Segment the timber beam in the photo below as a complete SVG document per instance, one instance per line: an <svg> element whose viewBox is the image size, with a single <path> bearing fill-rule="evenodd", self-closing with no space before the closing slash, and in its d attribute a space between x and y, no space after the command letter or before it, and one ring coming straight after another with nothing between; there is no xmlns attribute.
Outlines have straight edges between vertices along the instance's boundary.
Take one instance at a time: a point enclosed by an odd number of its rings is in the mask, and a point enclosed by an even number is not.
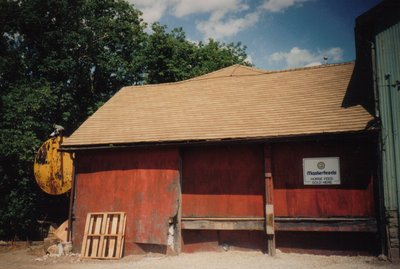
<svg viewBox="0 0 400 269"><path fill-rule="evenodd" d="M326 232L378 232L377 223L375 218L311 218L295 218L275 217L275 229L278 231L303 231Z"/></svg>
<svg viewBox="0 0 400 269"><path fill-rule="evenodd" d="M182 229L191 230L247 230L260 231L264 231L264 218L182 218Z"/></svg>

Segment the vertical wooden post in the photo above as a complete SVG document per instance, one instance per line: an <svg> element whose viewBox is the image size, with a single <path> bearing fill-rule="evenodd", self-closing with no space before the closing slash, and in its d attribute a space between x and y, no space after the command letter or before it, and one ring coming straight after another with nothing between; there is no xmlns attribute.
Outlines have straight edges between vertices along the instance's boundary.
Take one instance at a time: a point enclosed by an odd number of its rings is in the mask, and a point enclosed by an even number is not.
<svg viewBox="0 0 400 269"><path fill-rule="evenodd" d="M179 165L178 192L178 207L176 228L175 235L175 245L174 247L177 254L181 254L182 242L182 227L181 223L182 207L182 151L183 150L179 149Z"/></svg>
<svg viewBox="0 0 400 269"><path fill-rule="evenodd" d="M267 236L268 242L268 254L272 256L276 254L275 242L274 221L273 193L273 188L272 165L271 145L267 143L264 147L264 160L265 166L264 164L265 174L265 228Z"/></svg>
<svg viewBox="0 0 400 269"><path fill-rule="evenodd" d="M72 178L70 194L68 221L67 240L68 242L72 242L72 225L74 210L73 210L75 199L75 176L76 178L75 172L75 168L76 162L75 157L75 153L70 153L72 154L71 156L73 161L72 174Z"/></svg>

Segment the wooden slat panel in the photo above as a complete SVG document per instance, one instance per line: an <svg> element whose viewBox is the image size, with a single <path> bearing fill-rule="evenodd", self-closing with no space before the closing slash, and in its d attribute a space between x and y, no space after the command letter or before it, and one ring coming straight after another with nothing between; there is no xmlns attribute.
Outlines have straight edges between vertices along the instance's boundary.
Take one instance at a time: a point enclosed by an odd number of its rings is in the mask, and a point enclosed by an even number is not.
<svg viewBox="0 0 400 269"><path fill-rule="evenodd" d="M124 238L126 221L126 214L123 212L114 212L106 213L88 213L87 222L87 229L84 236L83 241L88 243L82 247L82 256L85 258L114 259L118 259L122 257L122 251L124 242Z"/></svg>

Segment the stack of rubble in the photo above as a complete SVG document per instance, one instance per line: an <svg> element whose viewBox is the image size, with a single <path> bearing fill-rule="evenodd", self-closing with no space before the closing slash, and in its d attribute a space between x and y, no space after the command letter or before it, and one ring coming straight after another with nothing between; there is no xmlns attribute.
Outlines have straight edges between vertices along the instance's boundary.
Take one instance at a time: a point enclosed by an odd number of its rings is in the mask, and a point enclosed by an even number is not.
<svg viewBox="0 0 400 269"><path fill-rule="evenodd" d="M68 221L66 221L57 228L53 225L50 226L47 238L44 239L44 249L46 253L47 254L52 255L56 255L60 256L62 255L69 254L72 250L72 245L70 241L69 243L67 239L68 229Z"/></svg>

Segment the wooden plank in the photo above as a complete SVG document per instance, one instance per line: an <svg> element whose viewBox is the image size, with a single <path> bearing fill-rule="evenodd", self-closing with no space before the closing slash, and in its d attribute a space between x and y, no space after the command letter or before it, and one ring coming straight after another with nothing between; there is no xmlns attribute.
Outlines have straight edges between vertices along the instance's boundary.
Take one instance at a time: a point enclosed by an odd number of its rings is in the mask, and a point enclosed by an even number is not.
<svg viewBox="0 0 400 269"><path fill-rule="evenodd" d="M116 254L116 258L118 258L122 257L124 242L125 237L126 219L126 214L124 213L125 214L121 214L119 220L120 218L120 226L118 230L118 236Z"/></svg>
<svg viewBox="0 0 400 269"><path fill-rule="evenodd" d="M274 235L275 232L273 231L275 230L274 227L274 209L272 204L266 204L266 231L267 235Z"/></svg>
<svg viewBox="0 0 400 269"><path fill-rule="evenodd" d="M88 239L88 233L90 230L89 226L90 228L91 219L89 213L86 218L86 222L84 231L84 238L82 242L81 256L83 256L83 257L87 256L87 252L89 248L87 247Z"/></svg>
<svg viewBox="0 0 400 269"><path fill-rule="evenodd" d="M108 236L109 240L109 244L108 253L107 257L110 258L115 256L115 247L117 239L117 238L112 235L117 235L118 227L118 223L119 215L110 215L111 220L112 219L111 224L111 235Z"/></svg>
<svg viewBox="0 0 400 269"><path fill-rule="evenodd" d="M273 194L273 186L272 163L272 159L271 144L264 144L264 160L265 182L265 232L267 233L268 245L268 254L275 257L276 251L275 245L274 226L274 217Z"/></svg>
<svg viewBox="0 0 400 269"><path fill-rule="evenodd" d="M92 248L90 253L89 256L93 256L97 257L99 253L98 250L99 250L98 246L99 247L100 236L93 236L92 241ZM94 233L100 233L101 231L102 219L102 215L96 215L94 219L95 223Z"/></svg>
<svg viewBox="0 0 400 269"><path fill-rule="evenodd" d="M86 240L88 244L85 252L85 256L88 257L89 257L91 253L91 249L93 248L93 242L92 237L90 237L88 236ZM90 222L88 230L91 232L89 233L93 233L94 229L95 219L89 216L90 218Z"/></svg>
<svg viewBox="0 0 400 269"><path fill-rule="evenodd" d="M306 231L329 232L376 232L378 231L376 219L372 218L306 218L283 218L275 217L275 227L277 231Z"/></svg>
<svg viewBox="0 0 400 269"><path fill-rule="evenodd" d="M226 221L254 221L263 220L266 218L260 217L231 217L227 218L219 217L183 217L180 219L189 221L192 220L207 220Z"/></svg>
<svg viewBox="0 0 400 269"><path fill-rule="evenodd" d="M101 223L100 234L101 234L99 238L99 242L98 253L99 256L103 256L104 248L104 235L106 231L107 214L105 213L101 215Z"/></svg>
<svg viewBox="0 0 400 269"><path fill-rule="evenodd" d="M73 221L72 220L74 213L75 192L75 184L76 176L75 172L76 160L76 154L72 154L71 156L73 157L72 160L73 162L72 171L71 188L70 195L68 221L68 229L67 240L68 242L72 242L72 225Z"/></svg>
<svg viewBox="0 0 400 269"><path fill-rule="evenodd" d="M105 215L105 226L103 230L102 231L103 241L103 245L101 251L101 257L106 257L108 248L109 246L109 238L107 235L109 234L110 224L110 216L106 214Z"/></svg>
<svg viewBox="0 0 400 269"><path fill-rule="evenodd" d="M177 200L178 206L176 223L176 227L174 235L174 249L175 253L180 254L182 249L182 219L182 180L183 176L182 171L182 152L180 149L179 154L179 177L177 189L177 193L178 195Z"/></svg>
<svg viewBox="0 0 400 269"><path fill-rule="evenodd" d="M264 231L264 219L261 220L255 220L257 221L251 220L182 220L182 229L191 230L243 230Z"/></svg>

